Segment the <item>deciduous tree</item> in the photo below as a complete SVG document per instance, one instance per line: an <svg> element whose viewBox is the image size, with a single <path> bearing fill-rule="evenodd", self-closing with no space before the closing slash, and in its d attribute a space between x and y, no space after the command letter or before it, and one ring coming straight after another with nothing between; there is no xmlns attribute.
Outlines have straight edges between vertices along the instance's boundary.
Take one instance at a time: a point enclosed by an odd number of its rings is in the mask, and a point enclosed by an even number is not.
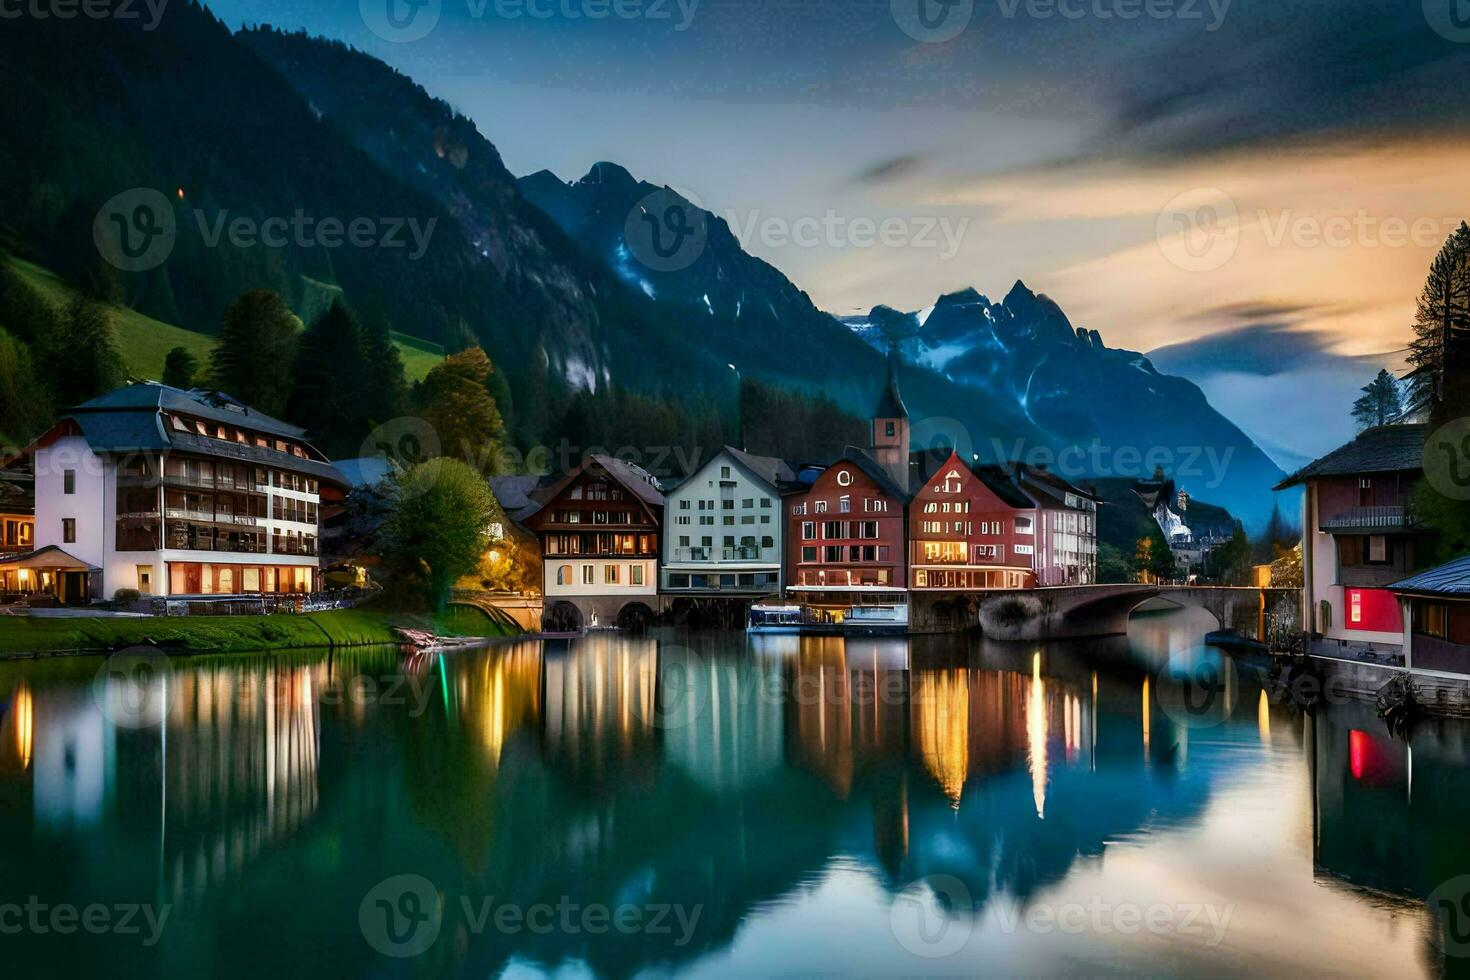
<svg viewBox="0 0 1470 980"><path fill-rule="evenodd" d="M394 568L418 581L425 597L438 612L443 610L455 581L476 571L488 546L488 530L498 508L485 478L462 461L440 457L417 465L399 478L384 536L386 556Z"/></svg>

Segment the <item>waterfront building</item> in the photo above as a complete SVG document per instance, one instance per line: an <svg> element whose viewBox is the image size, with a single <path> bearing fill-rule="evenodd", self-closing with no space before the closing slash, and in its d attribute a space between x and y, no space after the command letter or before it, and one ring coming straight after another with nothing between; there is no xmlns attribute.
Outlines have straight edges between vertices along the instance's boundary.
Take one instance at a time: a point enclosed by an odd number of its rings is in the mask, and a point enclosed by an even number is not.
<svg viewBox="0 0 1470 980"><path fill-rule="evenodd" d="M1329 656L1355 656L1365 653L1401 656L1405 626L1400 602L1389 587L1403 579L1416 567L1416 551L1426 530L1416 519L1411 504L1412 494L1422 476L1426 424L1397 424L1368 429L1349 443L1312 462L1276 486L1277 490L1303 486L1303 562L1305 626L1312 639L1312 652Z"/></svg>
<svg viewBox="0 0 1470 980"><path fill-rule="evenodd" d="M557 614L558 605L573 606L569 622L590 625L591 616L582 616L582 608L597 616L600 607L616 615L630 599L657 596L661 533L666 498L654 478L638 466L609 456L594 453L586 458L575 470L537 494L534 508L519 519L541 542L543 591L548 614ZM644 606L651 615L651 603Z"/></svg>
<svg viewBox="0 0 1470 980"><path fill-rule="evenodd" d="M66 411L48 431L6 465L31 468L35 486L34 551L0 559L0 575L25 577L34 591L44 591L67 603L109 598L119 590L136 590L142 595L201 598L279 593L308 593L319 589L318 537L323 502L341 501L344 480L321 453L306 442L304 430L265 415L221 393L180 389L151 382L136 382Z"/></svg>
<svg viewBox="0 0 1470 980"><path fill-rule="evenodd" d="M1032 501L1002 468L968 464L955 453L922 451L912 454L917 486L908 507L908 522L912 591L936 592L1030 588L1036 586L1036 509Z"/></svg>
<svg viewBox="0 0 1470 980"><path fill-rule="evenodd" d="M1470 556L1465 556L1438 567L1396 582L1388 588L1398 599L1403 627L1403 647L1406 666L1416 674L1470 675Z"/></svg>
<svg viewBox="0 0 1470 980"><path fill-rule="evenodd" d="M755 597L781 593L784 535L781 489L795 479L789 465L778 459L753 455L726 446L689 477L668 491L666 499L666 524L663 546L662 589L667 595Z"/></svg>
<svg viewBox="0 0 1470 980"><path fill-rule="evenodd" d="M1036 585L1043 586L1089 585L1096 582L1097 531L1097 509L1099 498L1095 493L1076 486L1045 469L1017 464L1011 468L1019 488L1032 502L1036 511L1029 528L1032 544Z"/></svg>
<svg viewBox="0 0 1470 980"><path fill-rule="evenodd" d="M786 496L788 595L824 623L846 623L905 628L907 621L906 493L870 454L851 448L842 458L825 469L809 467L798 478L798 486Z"/></svg>

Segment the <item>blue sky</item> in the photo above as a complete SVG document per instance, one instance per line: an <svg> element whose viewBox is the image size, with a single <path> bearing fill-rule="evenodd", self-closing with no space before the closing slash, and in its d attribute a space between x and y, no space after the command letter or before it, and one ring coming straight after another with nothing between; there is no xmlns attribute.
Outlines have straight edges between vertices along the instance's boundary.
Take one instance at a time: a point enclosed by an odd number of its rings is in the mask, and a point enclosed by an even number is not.
<svg viewBox="0 0 1470 980"><path fill-rule="evenodd" d="M1279 458L1317 454L1350 435L1347 398L1383 364L1398 366L1423 274L1439 243L1470 209L1464 80L1470 64L1470 22L1452 16L1461 0L685 0L411 0L215 0L209 6L230 25L266 23L335 37L389 61L474 120L517 174L547 169L572 180L606 158L644 179L681 188L730 221L751 251L772 262L833 314L865 311L878 303L917 310L966 285L998 298L1017 278L1055 298L1078 325L1099 330L1110 345L1146 351L1169 347L1169 360ZM825 220L839 231L814 244L798 245L760 230L804 219ZM909 233L875 246L845 231L860 220L899 222ZM954 248L927 247L920 231L937 223L953 233ZM399 23L424 36L403 41L387 20L390 2ZM1309 406L1292 380L1314 385Z"/></svg>

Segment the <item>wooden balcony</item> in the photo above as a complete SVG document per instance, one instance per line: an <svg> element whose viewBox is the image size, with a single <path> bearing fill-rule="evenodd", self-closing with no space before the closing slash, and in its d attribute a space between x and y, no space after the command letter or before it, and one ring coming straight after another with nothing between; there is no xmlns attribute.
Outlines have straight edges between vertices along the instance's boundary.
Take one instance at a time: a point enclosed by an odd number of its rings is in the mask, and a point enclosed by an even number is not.
<svg viewBox="0 0 1470 980"><path fill-rule="evenodd" d="M1390 532L1411 530L1417 526L1417 521L1409 508L1403 505L1387 505L1351 508L1322 518L1318 526L1321 531L1332 533Z"/></svg>

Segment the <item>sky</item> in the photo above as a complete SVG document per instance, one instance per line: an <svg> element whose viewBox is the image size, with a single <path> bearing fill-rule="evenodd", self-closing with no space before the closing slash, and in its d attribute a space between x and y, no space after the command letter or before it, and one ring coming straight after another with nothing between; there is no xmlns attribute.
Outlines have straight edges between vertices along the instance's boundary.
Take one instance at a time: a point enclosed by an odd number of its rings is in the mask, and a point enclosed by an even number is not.
<svg viewBox="0 0 1470 980"><path fill-rule="evenodd" d="M606 159L653 183L675 187L728 221L750 251L774 264L834 315L864 312L878 304L921 310L942 294L971 286L998 300L1017 279L1057 300L1076 325L1098 330L1109 345L1158 354L1159 367L1188 376L1286 468L1351 437L1350 401L1381 365L1401 369L1416 298L1433 253L1470 209L1470 113L1462 90L1470 60L1470 1L1452 0L212 0L208 5L231 26L262 23L334 37L386 60L472 119L517 175L547 169L570 181Z"/></svg>

